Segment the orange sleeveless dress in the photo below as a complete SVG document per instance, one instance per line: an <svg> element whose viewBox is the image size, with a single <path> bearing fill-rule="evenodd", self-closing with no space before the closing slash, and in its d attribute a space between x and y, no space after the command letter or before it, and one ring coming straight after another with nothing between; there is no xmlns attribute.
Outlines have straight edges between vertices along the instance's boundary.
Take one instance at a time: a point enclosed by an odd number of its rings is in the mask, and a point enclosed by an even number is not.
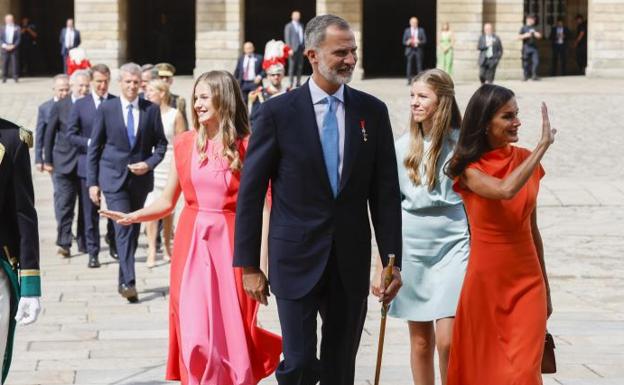
<svg viewBox="0 0 624 385"><path fill-rule="evenodd" d="M545 173L539 165L526 184L515 197L509 200L493 200L484 198L455 184L454 188L462 196L467 211L471 233L471 250L466 274L457 310L452 340L447 385L542 385L541 364L546 326L546 290L541 268L531 233L531 214L535 208L540 180ZM530 154L528 150L511 145L485 153L478 161L467 166L501 179L510 173Z"/></svg>

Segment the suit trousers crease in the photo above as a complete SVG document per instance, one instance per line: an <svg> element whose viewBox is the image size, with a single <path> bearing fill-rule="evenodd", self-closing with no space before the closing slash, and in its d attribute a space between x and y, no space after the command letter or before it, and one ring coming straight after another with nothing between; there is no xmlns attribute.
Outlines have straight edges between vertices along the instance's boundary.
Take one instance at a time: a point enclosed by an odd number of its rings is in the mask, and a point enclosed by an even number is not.
<svg viewBox="0 0 624 385"><path fill-rule="evenodd" d="M80 191L80 180L75 171L69 174L53 173L54 201L54 206L57 225L57 239L56 244L60 247L68 249L71 247L73 237L72 232L72 225L74 217L74 212L77 199L79 204L78 214L77 238L83 237L84 233L82 213L82 199Z"/></svg>
<svg viewBox="0 0 624 385"><path fill-rule="evenodd" d="M129 226L125 226L115 223L114 226L115 239L119 260L119 285L124 284L131 286L135 286L135 254L138 244L138 240L140 229L140 224L134 224ZM104 192L107 206L110 210L124 212L131 212L142 208L146 199L148 192L144 189L137 186L133 186L133 177L129 176L121 190L114 192Z"/></svg>
<svg viewBox="0 0 624 385"><path fill-rule="evenodd" d="M304 61L303 46L300 46L297 50L293 52L293 56L289 57L288 64L288 74L290 81L290 87L295 87L293 86L299 87L301 83L301 78Z"/></svg>
<svg viewBox="0 0 624 385"><path fill-rule="evenodd" d="M314 385L319 379L321 385L350 385L354 384L355 362L367 309L367 297L355 297L347 293L341 279L335 254L333 250L322 277L310 293L299 299L291 299L277 298L278 311L282 330L284 358L275 373L279 385ZM322 318L320 360L317 359L317 313Z"/></svg>
<svg viewBox="0 0 624 385"><path fill-rule="evenodd" d="M11 73L14 80L17 80L19 76L19 60L18 56L19 54L17 50L15 50L10 52L6 51L2 51L2 76L5 81L8 77L9 73Z"/></svg>
<svg viewBox="0 0 624 385"><path fill-rule="evenodd" d="M417 48L415 49L410 49L406 56L407 61L406 68L406 72L407 80L410 81L412 77L423 71L423 56L424 54L422 48ZM414 74L414 63L416 67L416 71Z"/></svg>

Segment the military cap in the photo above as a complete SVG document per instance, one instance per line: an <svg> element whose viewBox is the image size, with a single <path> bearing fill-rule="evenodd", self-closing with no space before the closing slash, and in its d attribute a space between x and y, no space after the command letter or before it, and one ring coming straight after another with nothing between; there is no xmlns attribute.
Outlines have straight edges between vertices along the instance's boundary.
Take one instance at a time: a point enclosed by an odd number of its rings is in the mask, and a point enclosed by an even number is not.
<svg viewBox="0 0 624 385"><path fill-rule="evenodd" d="M155 67L157 71L157 75L160 77L172 77L174 76L176 71L175 67L172 64L168 63L159 63L155 65Z"/></svg>

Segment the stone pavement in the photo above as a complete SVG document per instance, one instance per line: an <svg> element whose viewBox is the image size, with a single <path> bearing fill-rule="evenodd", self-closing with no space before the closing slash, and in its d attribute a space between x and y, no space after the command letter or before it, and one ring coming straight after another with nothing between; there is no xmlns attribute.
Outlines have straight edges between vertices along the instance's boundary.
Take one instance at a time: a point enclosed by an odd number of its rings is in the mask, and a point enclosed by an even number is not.
<svg viewBox="0 0 624 385"><path fill-rule="evenodd" d="M516 82L503 83L517 92L523 123L521 130L522 144L530 147L536 143L540 132L539 103L544 99L550 107L553 126L559 129L555 144L542 162L547 172L540 194L539 220L544 240L555 311L548 325L556 340L559 374L545 377L545 385L624 385L624 193L624 169L620 151L624 146L621 121L624 81L567 77L526 83ZM116 293L117 265L103 249L102 269L86 269L87 255L75 255L64 261L55 255L55 227L50 176L35 172L34 178L40 227L43 280L43 314L36 325L18 328L13 366L6 384L117 384L152 385L163 384L167 345L168 265L163 263L149 270L144 265L146 251L142 248L138 251L137 273L141 302L136 305L126 304ZM0 84L0 116L34 129L37 105L49 97L51 84L47 79L24 79L18 84ZM382 384L411 385L407 328L403 322L389 319L382 378ZM398 79L375 79L354 83L355 87L371 92L388 104L396 136L402 132L407 121L409 89ZM357 365L356 385L372 384L379 323L379 307L371 297ZM267 308L262 308L259 318L264 326L276 332L280 329L273 300ZM462 109L478 85L474 83L457 84L458 100ZM183 77L176 80L174 91L188 97L193 80ZM273 378L261 382L266 385L276 384Z"/></svg>

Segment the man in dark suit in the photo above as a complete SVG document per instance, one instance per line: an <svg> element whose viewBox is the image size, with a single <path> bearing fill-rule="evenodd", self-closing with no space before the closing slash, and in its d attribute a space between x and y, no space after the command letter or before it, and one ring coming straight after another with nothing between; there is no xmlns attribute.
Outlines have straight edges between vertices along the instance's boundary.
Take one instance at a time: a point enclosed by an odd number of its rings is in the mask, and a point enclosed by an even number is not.
<svg viewBox="0 0 624 385"><path fill-rule="evenodd" d="M533 15L527 15L525 19L526 20L525 25L522 26L517 37L518 39L522 41L522 49L523 79L525 82L530 78L533 80L539 80L537 73L539 65L539 50L537 46L537 40L542 39L542 34L536 26L536 17Z"/></svg>
<svg viewBox="0 0 624 385"><path fill-rule="evenodd" d="M43 172L44 170L44 158L43 160L44 140L45 130L49 120L50 112L54 103L65 98L69 93L69 79L67 75L63 74L58 74L53 79L53 98L46 101L39 106L38 110L35 137L35 166L38 171ZM53 170L49 169L44 171L50 172Z"/></svg>
<svg viewBox="0 0 624 385"><path fill-rule="evenodd" d="M262 65L263 58L262 55L256 54L254 45L250 42L245 42L243 46L243 55L239 58L234 72L234 76L239 82L243 96L243 100L247 103L248 96L249 92L256 89L260 85L265 75Z"/></svg>
<svg viewBox="0 0 624 385"><path fill-rule="evenodd" d="M406 65L407 83L410 84L411 78L415 75L413 72L413 64L416 63L416 74L420 73L425 68L423 67L424 53L424 46L427 42L427 38L424 29L418 26L418 18L412 16L409 21L410 26L404 30L402 43L405 47Z"/></svg>
<svg viewBox="0 0 624 385"><path fill-rule="evenodd" d="M77 173L77 167L78 155L76 147L70 143L67 137L69 124L70 111L77 100L88 94L90 77L88 71L80 70L73 73L70 79L71 95L54 104L51 110L49 120L44 137L44 162L46 169L52 169L53 175L55 213L57 224L57 238L58 254L65 258L69 258L72 239L72 226L74 215L74 211L77 197L79 206L78 219L77 237L84 244L84 226L82 208L82 200L79 194L80 185Z"/></svg>
<svg viewBox="0 0 624 385"><path fill-rule="evenodd" d="M262 303L267 304L268 281L259 268L263 203L269 182L271 183L272 201L269 230L269 274L271 290L276 297L282 333L284 358L275 374L280 385L313 385L320 379L321 384L353 385L355 360L366 313L371 261L371 232L368 211L369 207L382 261L387 266L389 253L397 256L392 282L379 298L386 303L392 299L400 287L401 245L400 195L392 132L386 105L372 96L347 86L357 61L355 39L348 23L335 15L315 16L305 27L306 54L313 68L311 79L301 87L265 102L258 112L244 164L237 206L235 237L234 266L243 268L243 285L248 295ZM320 360L316 356L317 341L316 320L319 312L323 320Z"/></svg>
<svg viewBox="0 0 624 385"><path fill-rule="evenodd" d="M71 49L79 46L81 42L80 31L74 28L74 20L70 17L66 22L66 27L62 29L60 35L59 40L61 47L61 56L62 56L64 72L67 73L67 58Z"/></svg>
<svg viewBox="0 0 624 385"><path fill-rule="evenodd" d="M21 36L20 27L16 25L12 14L7 14L5 17L5 25L0 28L0 50L3 64L2 69L3 83L6 82L10 69L12 74L14 82L18 82L19 74L19 64L18 60L20 40Z"/></svg>
<svg viewBox="0 0 624 385"><path fill-rule="evenodd" d="M296 10L291 13L291 21L284 27L284 41L292 50L290 54L288 65L288 73L290 80L290 88L299 87L302 73L304 57L304 26L300 21L301 15L299 11Z"/></svg>
<svg viewBox="0 0 624 385"><path fill-rule="evenodd" d="M560 67L560 75L565 76L566 74L567 46L570 39L572 37L571 32L564 24L563 19L559 18L556 24L551 27L550 38L552 45L552 60L551 75L556 77L557 71L557 67Z"/></svg>
<svg viewBox="0 0 624 385"><path fill-rule="evenodd" d="M93 268L99 267L100 236L98 207L91 201L87 184L87 163L86 158L89 141L92 131L93 121L97 110L105 101L116 97L108 93L110 74L109 68L103 64L97 64L92 67L91 92L85 97L77 101L71 112L69 119L68 140L77 150L77 173L80 183L80 195L82 200L86 247L89 257L88 267ZM108 220L108 238L111 256L116 257L113 222Z"/></svg>
<svg viewBox="0 0 624 385"><path fill-rule="evenodd" d="M30 163L29 150L33 143L32 133L10 122L0 118L0 246L0 308L0 360L2 360L2 373L0 382L4 383L10 366L14 332L16 323L22 325L35 322L41 309L40 304L41 288L39 266L39 244L37 215L34 205L34 195Z"/></svg>
<svg viewBox="0 0 624 385"><path fill-rule="evenodd" d="M479 77L482 84L486 83L490 84L493 83L497 66L503 54L503 49L501 41L499 37L493 33L493 28L491 23L485 23L483 27L483 34L480 36L478 44L479 56L478 62L479 66Z"/></svg>
<svg viewBox="0 0 624 385"><path fill-rule="evenodd" d="M97 111L87 152L87 182L90 198L95 205L100 206L100 190L104 193L108 209L117 211L128 212L142 208L148 193L153 189L154 180L152 169L163 160L167 145L167 139L164 135L159 106L138 97L141 75L141 68L136 63L127 63L120 67L119 83L121 91L120 97L102 102ZM119 256L119 281L118 292L131 303L138 302L135 274L134 259L139 233L140 225L124 226L115 224L115 234L117 249Z"/></svg>

